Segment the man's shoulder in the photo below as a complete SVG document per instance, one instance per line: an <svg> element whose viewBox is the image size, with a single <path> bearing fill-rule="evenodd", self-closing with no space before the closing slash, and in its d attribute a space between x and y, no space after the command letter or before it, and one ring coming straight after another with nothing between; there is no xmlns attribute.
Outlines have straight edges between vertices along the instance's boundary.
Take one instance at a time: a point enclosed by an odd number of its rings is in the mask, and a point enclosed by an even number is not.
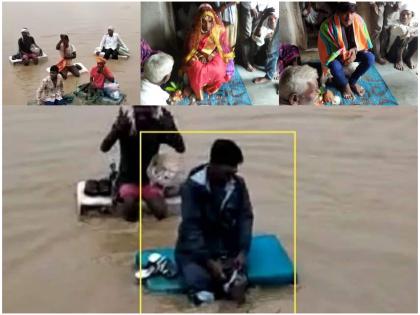
<svg viewBox="0 0 420 315"><path fill-rule="evenodd" d="M235 175L235 179L238 184L242 187L245 187L246 185L244 177L243 177L240 175Z"/></svg>
<svg viewBox="0 0 420 315"><path fill-rule="evenodd" d="M359 21L363 21L364 23L364 19L363 18L360 14L356 13L355 14L355 19L357 19Z"/></svg>
<svg viewBox="0 0 420 315"><path fill-rule="evenodd" d="M333 21L334 15L331 16L327 18L321 23L320 28L320 32L323 29L328 28L328 25Z"/></svg>

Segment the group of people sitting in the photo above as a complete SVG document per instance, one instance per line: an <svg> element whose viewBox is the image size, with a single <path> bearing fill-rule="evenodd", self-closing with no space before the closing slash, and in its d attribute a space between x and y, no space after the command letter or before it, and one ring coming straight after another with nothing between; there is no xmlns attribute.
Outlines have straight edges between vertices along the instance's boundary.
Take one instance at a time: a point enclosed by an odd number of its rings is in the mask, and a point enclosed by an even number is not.
<svg viewBox="0 0 420 315"><path fill-rule="evenodd" d="M285 55L290 57L281 74L279 90L280 103L293 105L304 104L315 104L320 96L319 83L325 84L329 78L335 86L339 89L345 99L352 99L356 95L361 96L365 95L365 90L357 81L374 65L375 61L380 64L386 63L385 58L394 63L394 67L399 70L403 70L403 61L411 70L416 66L413 59L418 49L417 23L414 19L414 11L410 4L406 3L374 2L370 4L376 13L376 26L371 37L364 19L358 14L355 1L333 3L333 14L324 18L319 27L318 42L318 51L322 67L321 80L316 70L307 65L301 65L297 47L288 45L289 54ZM312 6L305 6L305 18L311 21L320 16ZM398 18L391 19L392 12Z"/></svg>
<svg viewBox="0 0 420 315"><path fill-rule="evenodd" d="M37 92L37 103L40 105L65 105L66 101L64 98L64 85L63 81L67 79L69 73L76 77L80 77L80 71L82 67L74 61L77 57L77 52L75 46L71 43L68 34L60 34L60 38L55 48L60 53L60 60L49 68L49 75L42 80ZM114 83L115 79L109 68L105 64L109 58L118 59L119 51L122 49L127 52L128 48L122 40L118 33L114 32L114 28L109 26L107 32L103 37L96 51L96 65L90 69L90 75L89 94L101 93L104 94L105 83ZM14 59L21 59L23 64L27 66L32 60L35 65L43 54L42 49L36 44L34 39L30 34L28 29L25 28L21 30L22 37L18 39L19 53L13 56Z"/></svg>
<svg viewBox="0 0 420 315"><path fill-rule="evenodd" d="M241 149L235 142L225 139L217 139L211 147L209 161L192 169L187 177L181 184L180 190L182 220L179 226L176 247L176 260L179 272L185 280L189 296L193 302L199 304L207 299L209 295L233 298L239 302L243 302L246 285L246 259L250 246L252 234L253 214L248 192L243 178L237 175L238 167L244 160ZM102 142L100 147L103 152L108 152L118 141L120 145L120 165L114 191L115 208L113 209L116 215L124 217L128 221L139 221L139 202L144 202L146 207L157 219L161 220L168 216L168 209L165 198L167 194L165 188L155 182L148 171L150 164L158 153L162 144L168 145L181 155L186 149L182 135L177 132L177 127L171 113L161 106L134 106L127 109L121 108L111 129ZM234 270L242 275L243 280L236 288L233 284L230 290L223 290L223 285L229 280ZM142 133L141 150L141 163L140 167L139 132L150 130L168 131L171 133ZM138 167L142 168L141 187Z"/></svg>
<svg viewBox="0 0 420 315"><path fill-rule="evenodd" d="M204 92L210 95L217 93L223 84L230 81L234 73L235 49L241 52L236 55L236 60L240 63L249 71L255 71L253 64L259 63L265 66L266 76L253 80L257 84L271 81L276 78L279 44L278 3L272 5L268 2L242 2L238 4L233 2L201 4L194 13L193 23L190 28L184 30L187 34L185 41L185 48L180 69L180 73L184 86L181 92L183 97L192 97L193 102L203 100ZM141 48L142 76L140 98L140 105L167 105L170 101L171 95L162 90L160 86L167 82L171 76L174 61L172 56L162 52L153 51L144 39L142 39Z"/></svg>

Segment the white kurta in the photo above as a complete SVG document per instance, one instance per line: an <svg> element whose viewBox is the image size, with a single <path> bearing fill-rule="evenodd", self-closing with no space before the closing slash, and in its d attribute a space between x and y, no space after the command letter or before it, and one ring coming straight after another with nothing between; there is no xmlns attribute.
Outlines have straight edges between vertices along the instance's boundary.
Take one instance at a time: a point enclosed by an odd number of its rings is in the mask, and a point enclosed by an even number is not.
<svg viewBox="0 0 420 315"><path fill-rule="evenodd" d="M119 34L114 32L112 37L107 34L104 35L99 46L102 50L103 46L106 49L111 49L116 50L118 46L119 45L126 48L126 46L125 44L119 36Z"/></svg>
<svg viewBox="0 0 420 315"><path fill-rule="evenodd" d="M140 95L140 105L162 105L160 106L168 105L167 102L170 96L166 91L162 90L160 86L152 83L146 79L142 78L141 82Z"/></svg>

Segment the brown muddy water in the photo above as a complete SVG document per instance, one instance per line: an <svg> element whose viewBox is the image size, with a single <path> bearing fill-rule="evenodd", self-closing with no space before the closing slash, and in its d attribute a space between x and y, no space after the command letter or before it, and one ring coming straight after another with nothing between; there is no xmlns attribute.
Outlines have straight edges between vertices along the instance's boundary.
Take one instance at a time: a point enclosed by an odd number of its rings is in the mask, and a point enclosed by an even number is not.
<svg viewBox="0 0 420 315"><path fill-rule="evenodd" d="M107 65L119 83L121 92L127 94L126 104L138 104L139 96L140 73L139 58L140 18L140 4L133 2L17 2L4 2L3 7L3 59L3 105L26 105L28 101L36 99L36 91L42 79L48 75L45 69L59 61L59 54L55 47L59 39L59 34L65 33L69 35L70 43L74 45L77 51L75 62L80 62L89 69L96 64L93 51L99 44L109 25L114 27L130 50L132 56L128 59L110 60ZM20 31L23 27L27 27L37 43L48 56L48 60L40 62L37 66L12 65L8 60L9 56L16 53L18 49L17 41L20 36ZM65 92L70 93L80 84L89 82L89 73L83 73L79 78L69 77L64 84Z"/></svg>
<svg viewBox="0 0 420 315"><path fill-rule="evenodd" d="M177 120L179 128L188 130L219 129L249 130L253 129L296 130L298 139L297 263L299 276L297 303L299 312L417 312L417 108L380 109L364 108L321 109L317 108L244 108L240 110L228 107L170 107ZM3 107L3 306L5 312L138 312L138 287L134 284L132 270L133 254L138 244L137 224L129 224L117 219L101 218L78 221L75 212L75 185L78 180L104 176L108 170L108 160L97 148L119 110L114 107L69 107L65 108ZM245 161L239 172L246 178L254 208L255 218L254 233L274 233L282 240L289 255L293 257L292 202L292 141L290 136L239 136L232 136L244 149ZM191 307L184 296L154 295L146 292L142 294L142 312L292 312L292 287L270 289L256 288L250 291L247 304L239 308L225 301L200 308ZM144 247L173 246L179 219L175 217L159 222L147 216L142 222ZM183 164L187 169L207 159L209 146L215 136L189 135L185 137L187 148Z"/></svg>

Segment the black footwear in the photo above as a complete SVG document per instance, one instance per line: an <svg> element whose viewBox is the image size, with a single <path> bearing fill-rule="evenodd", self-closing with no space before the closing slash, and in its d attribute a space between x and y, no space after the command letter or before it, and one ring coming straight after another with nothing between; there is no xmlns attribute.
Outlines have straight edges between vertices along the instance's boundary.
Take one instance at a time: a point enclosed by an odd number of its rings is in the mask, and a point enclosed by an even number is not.
<svg viewBox="0 0 420 315"><path fill-rule="evenodd" d="M84 193L88 196L93 196L91 197L98 196L99 190L98 181L94 180L87 180L85 183Z"/></svg>
<svg viewBox="0 0 420 315"><path fill-rule="evenodd" d="M111 183L109 179L100 179L98 183L98 193L101 197L102 196L106 197L111 195Z"/></svg>

